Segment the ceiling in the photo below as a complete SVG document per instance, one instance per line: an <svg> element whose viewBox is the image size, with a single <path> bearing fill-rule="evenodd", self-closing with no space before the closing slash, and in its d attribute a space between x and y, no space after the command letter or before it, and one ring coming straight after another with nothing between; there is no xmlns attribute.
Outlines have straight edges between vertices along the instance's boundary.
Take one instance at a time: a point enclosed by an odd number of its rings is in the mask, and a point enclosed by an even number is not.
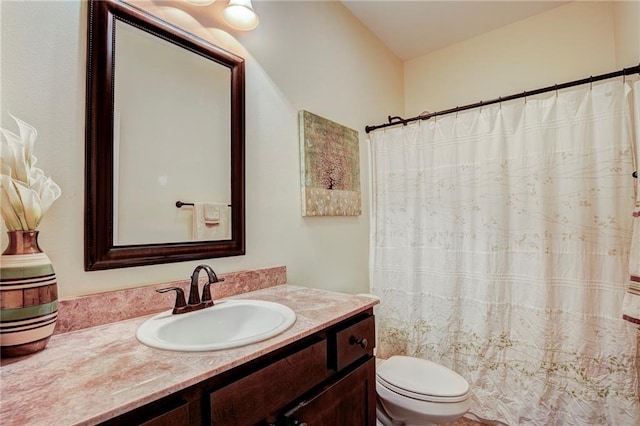
<svg viewBox="0 0 640 426"><path fill-rule="evenodd" d="M569 1L496 1L474 0L461 1L455 0L444 1L424 0L407 1L403 0L387 1L365 0L342 0L343 4L391 50L402 60L409 60L461 41L540 13L567 3Z"/></svg>

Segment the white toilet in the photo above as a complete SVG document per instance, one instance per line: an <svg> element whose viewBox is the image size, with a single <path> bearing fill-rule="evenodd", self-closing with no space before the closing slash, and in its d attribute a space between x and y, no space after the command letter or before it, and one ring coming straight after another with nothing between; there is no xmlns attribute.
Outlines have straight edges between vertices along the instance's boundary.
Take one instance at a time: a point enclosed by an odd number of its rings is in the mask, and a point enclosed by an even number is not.
<svg viewBox="0 0 640 426"><path fill-rule="evenodd" d="M393 356L387 360L376 360L376 388L378 397L377 416L377 426L394 426L398 425L413 426L427 426L451 422L465 414L470 407L470 391L468 382L461 376L455 372L439 364L423 359L404 356Z"/></svg>
<svg viewBox="0 0 640 426"><path fill-rule="evenodd" d="M431 426L451 422L463 416L470 409L470 388L468 383L462 376L442 365L423 359L405 356L393 356L386 360L376 358L377 426ZM360 294L358 295L381 300L378 296L371 294ZM377 342L379 324L376 316L376 340ZM378 308L374 307L374 317ZM374 349L374 355L378 352Z"/></svg>

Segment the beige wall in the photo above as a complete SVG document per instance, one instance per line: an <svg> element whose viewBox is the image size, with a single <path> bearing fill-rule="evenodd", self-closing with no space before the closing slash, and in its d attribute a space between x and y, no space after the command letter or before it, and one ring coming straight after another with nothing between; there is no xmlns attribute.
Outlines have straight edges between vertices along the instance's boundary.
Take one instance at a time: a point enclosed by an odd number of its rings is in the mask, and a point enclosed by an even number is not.
<svg viewBox="0 0 640 426"><path fill-rule="evenodd" d="M616 59L618 68L627 67L633 65L637 65L640 61L640 0L633 0L631 1L618 1L614 3L614 19Z"/></svg>
<svg viewBox="0 0 640 426"><path fill-rule="evenodd" d="M379 121L388 111L402 109L402 63L390 53L338 2L254 2L262 23L257 30L233 37L212 27L205 17L202 25L178 9L173 10L197 32L246 58L246 120L247 126L246 153L247 256L207 260L220 273L277 265L287 265L289 283L348 292L362 292L368 290L368 189L364 126ZM53 206L40 226L40 243L55 264L62 298L185 278L200 261L84 273L83 260L85 78L86 3L78 1L8 2L1 1L1 98L0 113L2 127L14 128L7 111L34 125L40 133L35 147L38 164L62 187L63 195ZM301 218L297 111L305 109L360 131L363 213L360 217ZM196 9L179 4L186 12Z"/></svg>
<svg viewBox="0 0 640 426"><path fill-rule="evenodd" d="M608 72L636 65L640 62L640 3L636 1L630 2L593 2L580 1L567 4L543 13L456 44L405 63L405 116L414 116L426 111L435 111L499 97Z"/></svg>

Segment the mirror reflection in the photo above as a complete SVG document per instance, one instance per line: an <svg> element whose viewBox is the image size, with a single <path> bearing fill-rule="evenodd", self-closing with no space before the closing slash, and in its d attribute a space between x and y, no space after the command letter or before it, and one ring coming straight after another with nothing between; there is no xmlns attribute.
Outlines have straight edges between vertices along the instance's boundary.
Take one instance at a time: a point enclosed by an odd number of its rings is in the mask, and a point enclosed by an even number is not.
<svg viewBox="0 0 640 426"><path fill-rule="evenodd" d="M125 22L117 21L115 34L114 139L114 245L121 245L176 242L192 240L215 240L230 239L229 206L231 202L230 88L231 76L228 68L145 32ZM204 203L204 208L214 211L206 218L194 210L201 206L176 207L176 201Z"/></svg>

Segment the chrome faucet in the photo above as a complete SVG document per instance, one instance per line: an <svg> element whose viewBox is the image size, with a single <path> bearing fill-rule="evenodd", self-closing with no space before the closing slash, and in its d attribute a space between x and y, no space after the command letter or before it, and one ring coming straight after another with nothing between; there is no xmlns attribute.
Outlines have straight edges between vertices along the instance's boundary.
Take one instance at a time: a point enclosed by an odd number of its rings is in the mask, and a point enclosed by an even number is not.
<svg viewBox="0 0 640 426"><path fill-rule="evenodd" d="M215 283L224 281L224 278L218 278L216 274L210 266L202 264L196 267L191 276L189 295L188 302L185 301L184 291L178 287L171 287L155 290L160 293L172 291L176 291L176 299L172 314L180 314L194 311L206 308L214 305L211 294L210 286ZM201 270L205 270L208 276L208 281L204 286L202 292L202 297L199 296L198 291L199 275Z"/></svg>

